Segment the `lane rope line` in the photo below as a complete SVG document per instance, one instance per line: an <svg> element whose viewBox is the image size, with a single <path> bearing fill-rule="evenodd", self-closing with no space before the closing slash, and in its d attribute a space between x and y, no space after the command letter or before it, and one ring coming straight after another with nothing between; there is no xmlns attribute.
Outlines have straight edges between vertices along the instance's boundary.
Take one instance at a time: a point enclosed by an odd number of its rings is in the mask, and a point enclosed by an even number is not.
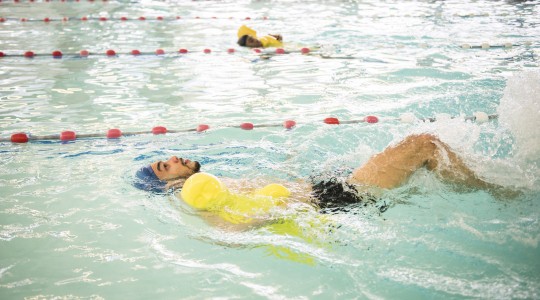
<svg viewBox="0 0 540 300"><path fill-rule="evenodd" d="M171 133L197 132L199 133L208 131L211 127L206 124L200 124L195 128L174 130L168 129L163 126L155 126L149 131L139 131L123 132L117 128L110 129L103 133L78 134L71 130L67 130L63 131L59 134L43 135L34 135L23 132L18 132L13 134L8 138L0 137L0 142L11 142L17 144L32 141L58 140L62 142L67 142L85 138L98 138L117 139L123 136L130 136L151 134L156 135ZM411 124L418 122L433 122L459 118L465 121L472 121L480 124L499 118L496 114L489 115L484 112L476 112L471 116L461 116L453 117L448 114L439 114L435 117L425 118L418 118L412 113L404 113L398 118L385 118L384 121L398 121ZM243 130L252 130L256 128L275 127L282 127L288 130L292 130L298 124L293 120L287 120L280 124L273 123L267 124L255 124L248 122L241 123L240 125L227 125L217 126L217 128L239 128ZM365 123L372 124L379 123L379 118L372 115L368 115L361 119L349 120L340 120L335 117L328 117L323 120L323 123L329 125L352 124Z"/></svg>

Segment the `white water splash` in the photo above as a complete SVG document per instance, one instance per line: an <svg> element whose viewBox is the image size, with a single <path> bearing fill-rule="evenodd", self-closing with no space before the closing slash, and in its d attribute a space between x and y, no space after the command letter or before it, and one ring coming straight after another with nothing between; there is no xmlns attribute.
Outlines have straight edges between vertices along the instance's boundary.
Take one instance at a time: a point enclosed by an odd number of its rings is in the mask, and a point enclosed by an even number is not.
<svg viewBox="0 0 540 300"><path fill-rule="evenodd" d="M508 79L506 87L498 109L500 124L511 131L516 141L516 156L521 160L540 163L540 71L536 70L530 70L517 73L512 77Z"/></svg>

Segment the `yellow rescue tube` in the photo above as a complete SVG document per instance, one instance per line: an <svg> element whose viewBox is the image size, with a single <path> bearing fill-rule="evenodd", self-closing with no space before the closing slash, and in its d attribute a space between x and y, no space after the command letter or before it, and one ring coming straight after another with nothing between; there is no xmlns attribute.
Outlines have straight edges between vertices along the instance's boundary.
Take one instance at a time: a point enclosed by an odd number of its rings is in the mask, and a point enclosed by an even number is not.
<svg viewBox="0 0 540 300"><path fill-rule="evenodd" d="M214 212L225 220L235 224L252 222L255 219L262 219L267 218L271 210L276 207L284 204L284 198L290 197L290 191L282 185L278 184L270 184L249 195L238 194L229 192L227 188L216 176L206 173L196 173L188 178L184 184L181 193L181 197L186 203L194 208Z"/></svg>
<svg viewBox="0 0 540 300"><path fill-rule="evenodd" d="M275 198L284 197L286 198L290 196L290 192L284 185L274 183L272 184L267 185L261 189L258 190L254 193L257 195L262 195L271 197Z"/></svg>
<svg viewBox="0 0 540 300"><path fill-rule="evenodd" d="M250 28L245 25L242 25L238 30L238 34L237 32L238 38L239 38L245 35L248 35L253 37L257 37L257 32L254 30Z"/></svg>
<svg viewBox="0 0 540 300"><path fill-rule="evenodd" d="M220 199L227 197L228 193L226 186L216 177L214 175L206 173L196 173L188 178L184 184L181 193L182 199L189 205L197 209L206 210L212 210L218 203Z"/></svg>

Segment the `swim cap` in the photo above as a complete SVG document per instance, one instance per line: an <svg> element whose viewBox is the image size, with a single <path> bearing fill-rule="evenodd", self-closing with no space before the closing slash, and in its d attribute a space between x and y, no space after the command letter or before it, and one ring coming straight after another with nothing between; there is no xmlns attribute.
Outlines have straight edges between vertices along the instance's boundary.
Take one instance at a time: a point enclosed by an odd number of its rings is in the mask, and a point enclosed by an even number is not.
<svg viewBox="0 0 540 300"><path fill-rule="evenodd" d="M150 165L146 165L148 166L143 167L136 172L136 176L135 181L133 184L136 188L143 190L148 191L155 193L161 193L165 192L166 182L161 180L158 178Z"/></svg>

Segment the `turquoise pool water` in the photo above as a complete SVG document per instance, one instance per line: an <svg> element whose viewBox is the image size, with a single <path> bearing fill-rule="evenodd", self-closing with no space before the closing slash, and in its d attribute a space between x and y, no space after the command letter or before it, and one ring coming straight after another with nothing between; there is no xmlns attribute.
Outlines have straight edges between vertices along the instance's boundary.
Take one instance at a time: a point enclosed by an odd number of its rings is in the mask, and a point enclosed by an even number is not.
<svg viewBox="0 0 540 300"><path fill-rule="evenodd" d="M0 132L2 139L21 131L36 136L56 134L66 129L81 133L105 133L108 128L120 128L123 132L146 131L158 125L177 130L193 129L199 124L211 125L206 133L141 134L116 140L80 139L74 142L34 141L27 144L0 143L0 298L136 299L233 298L298 298L423 299L444 298L535 299L540 297L539 205L540 191L539 83L539 1L472 1L310 1L192 1L179 3L163 1L53 2L0 2L0 51L8 55L0 59ZM227 232L208 224L174 195L150 195L131 186L135 170L149 162L175 155L201 161L206 172L239 179L266 178L289 180L337 170L345 172L411 133L433 132L455 149L482 178L522 192L516 199L498 199L483 191L458 191L422 169L404 186L386 193L380 201L391 205L383 214L370 207L330 216L329 224L318 224L321 216L307 212L296 217L306 236L276 234L267 227L238 232ZM236 46L236 29L244 23L262 32L281 32L291 53L266 58ZM444 114L469 117L477 111L499 115L499 119L485 123L444 118ZM244 131L236 127L243 122L278 125L289 118L298 123L292 131L279 126ZM344 121L361 119L367 115L378 115L380 123L326 125L321 120L331 116ZM417 118L437 117L437 122L402 123L398 119L402 113L413 113ZM129 51L153 52L160 47L167 54L132 57ZM30 59L15 56L30 50L43 55ZM74 54L84 49L96 54L83 59ZM66 54L60 60L47 56L56 49ZM311 47L311 55L296 53L301 47ZM107 49L115 49L117 58L103 55ZM148 20L118 21L123 16ZM176 53L181 47L190 50L185 56ZM484 42L498 47L480 49ZM76 20L84 15L92 18L85 22ZM66 23L54 20L72 16ZM38 20L21 22L21 17ZM53 22L39 21L48 16Z"/></svg>

